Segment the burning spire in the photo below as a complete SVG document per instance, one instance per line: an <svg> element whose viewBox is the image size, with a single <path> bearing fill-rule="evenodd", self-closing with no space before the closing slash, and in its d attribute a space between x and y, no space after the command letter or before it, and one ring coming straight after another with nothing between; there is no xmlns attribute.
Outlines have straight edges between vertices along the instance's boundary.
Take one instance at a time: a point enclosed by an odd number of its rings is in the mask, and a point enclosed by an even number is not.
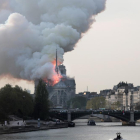
<svg viewBox="0 0 140 140"><path fill-rule="evenodd" d="M59 69L57 63L57 48L56 50L56 63L55 70L58 75L59 73Z"/></svg>

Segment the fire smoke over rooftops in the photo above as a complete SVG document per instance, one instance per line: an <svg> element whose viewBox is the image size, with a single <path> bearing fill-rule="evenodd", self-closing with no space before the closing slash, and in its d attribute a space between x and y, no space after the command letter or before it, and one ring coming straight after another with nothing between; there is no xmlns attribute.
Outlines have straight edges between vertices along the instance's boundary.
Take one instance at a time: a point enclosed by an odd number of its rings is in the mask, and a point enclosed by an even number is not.
<svg viewBox="0 0 140 140"><path fill-rule="evenodd" d="M44 78L51 79L57 73L53 70L54 66L53 63L55 59L55 52L57 47L58 55L58 60L61 64L63 61L63 56L65 52L72 51L75 45L81 37L82 33L85 33L90 27L90 26L94 21L94 16L96 15L105 9L106 0L0 0L0 75L11 75L15 78L21 79L32 80L39 78Z"/></svg>

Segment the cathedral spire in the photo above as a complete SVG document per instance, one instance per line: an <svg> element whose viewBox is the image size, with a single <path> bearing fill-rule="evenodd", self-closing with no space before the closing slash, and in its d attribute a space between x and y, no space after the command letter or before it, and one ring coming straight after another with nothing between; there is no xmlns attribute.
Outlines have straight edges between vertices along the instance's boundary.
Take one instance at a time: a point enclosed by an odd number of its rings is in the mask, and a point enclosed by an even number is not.
<svg viewBox="0 0 140 140"><path fill-rule="evenodd" d="M58 75L58 70L57 57L57 48L56 50L56 63L55 70Z"/></svg>

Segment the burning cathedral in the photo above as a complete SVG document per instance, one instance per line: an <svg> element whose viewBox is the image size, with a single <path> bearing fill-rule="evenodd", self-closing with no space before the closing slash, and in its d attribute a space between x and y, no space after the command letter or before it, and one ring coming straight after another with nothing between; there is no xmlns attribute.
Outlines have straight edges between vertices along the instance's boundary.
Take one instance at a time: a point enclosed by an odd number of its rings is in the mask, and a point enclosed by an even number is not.
<svg viewBox="0 0 140 140"><path fill-rule="evenodd" d="M46 83L46 87L48 91L49 95L49 100L53 103L53 107L56 108L66 108L67 106L67 102L72 98L75 96L76 89L76 85L75 80L76 79L68 77L66 73L66 69L64 65L59 65L58 67L57 60L57 49L56 52L56 62L55 71L59 76L60 78L59 83L57 80L56 82L51 80L43 81ZM38 81L37 79L35 82L35 88L36 88Z"/></svg>

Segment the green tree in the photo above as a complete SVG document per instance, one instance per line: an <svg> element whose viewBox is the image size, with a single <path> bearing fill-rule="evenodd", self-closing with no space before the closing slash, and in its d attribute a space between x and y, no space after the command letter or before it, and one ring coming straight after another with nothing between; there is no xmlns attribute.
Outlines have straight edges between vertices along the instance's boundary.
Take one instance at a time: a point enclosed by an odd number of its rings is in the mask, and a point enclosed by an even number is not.
<svg viewBox="0 0 140 140"><path fill-rule="evenodd" d="M121 105L119 101L111 103L110 102L106 102L106 108L109 109L114 109L112 110L116 109L114 110L119 109L121 108Z"/></svg>
<svg viewBox="0 0 140 140"><path fill-rule="evenodd" d="M82 108L81 104L77 101L75 101L72 105L73 108L80 108L81 109Z"/></svg>
<svg viewBox="0 0 140 140"><path fill-rule="evenodd" d="M44 120L48 117L49 107L48 93L46 87L45 83L41 80L40 80L37 87L35 95L35 101L34 112L34 116L36 119L39 118L43 120Z"/></svg>
<svg viewBox="0 0 140 140"><path fill-rule="evenodd" d="M13 88L13 92L17 95L18 105L18 113L21 113L22 116L31 116L33 112L33 105L34 105L32 96L28 93L26 89L24 90L22 90L22 88L18 86L15 86L15 88Z"/></svg>
<svg viewBox="0 0 140 140"><path fill-rule="evenodd" d="M71 107L72 104L72 108L76 108L85 109L86 107L87 99L85 97L79 96L77 96L68 101L68 107Z"/></svg>
<svg viewBox="0 0 140 140"><path fill-rule="evenodd" d="M33 110L33 100L31 96L26 90L21 90L23 89L18 86L13 87L10 85L6 85L6 86L0 89L0 113L3 117L0 118L1 120L6 119L7 119L9 115L16 115L20 117L26 116L30 116L32 114Z"/></svg>
<svg viewBox="0 0 140 140"><path fill-rule="evenodd" d="M94 109L105 108L106 104L105 98L103 97L96 97L94 98L93 98L87 102L86 109L92 109L90 108Z"/></svg>

